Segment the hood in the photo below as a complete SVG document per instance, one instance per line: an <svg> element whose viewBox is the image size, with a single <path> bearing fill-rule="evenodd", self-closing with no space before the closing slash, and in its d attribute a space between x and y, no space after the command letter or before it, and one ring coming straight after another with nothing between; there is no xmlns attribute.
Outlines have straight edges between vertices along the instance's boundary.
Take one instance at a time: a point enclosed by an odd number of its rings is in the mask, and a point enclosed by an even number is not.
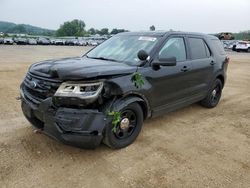
<svg viewBox="0 0 250 188"><path fill-rule="evenodd" d="M126 64L117 62L109 61L104 60L92 59L85 57L76 57L72 58L68 58L53 60L49 60L41 62L34 64L30 67L30 72L34 74L46 77L53 78L58 78L61 80L76 80L94 78L110 76L129 74L134 73L137 67L130 66Z"/></svg>

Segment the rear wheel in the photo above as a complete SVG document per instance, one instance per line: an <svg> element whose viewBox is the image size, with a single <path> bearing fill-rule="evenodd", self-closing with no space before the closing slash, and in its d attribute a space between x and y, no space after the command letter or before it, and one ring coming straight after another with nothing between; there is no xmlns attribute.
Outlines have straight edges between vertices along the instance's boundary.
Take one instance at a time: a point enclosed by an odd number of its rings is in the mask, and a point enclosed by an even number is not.
<svg viewBox="0 0 250 188"><path fill-rule="evenodd" d="M125 147L133 143L139 134L141 130L143 122L143 112L139 104L137 103L132 103L120 110L121 115L121 119L120 122L114 127L110 122L106 127L104 133L104 137L103 142L108 146L114 149L117 149Z"/></svg>
<svg viewBox="0 0 250 188"><path fill-rule="evenodd" d="M207 96L206 97L206 98L201 101L201 105L208 108L212 108L216 106L219 102L221 97L222 91L222 84L221 80L217 79L216 79L212 85L212 86L209 91Z"/></svg>

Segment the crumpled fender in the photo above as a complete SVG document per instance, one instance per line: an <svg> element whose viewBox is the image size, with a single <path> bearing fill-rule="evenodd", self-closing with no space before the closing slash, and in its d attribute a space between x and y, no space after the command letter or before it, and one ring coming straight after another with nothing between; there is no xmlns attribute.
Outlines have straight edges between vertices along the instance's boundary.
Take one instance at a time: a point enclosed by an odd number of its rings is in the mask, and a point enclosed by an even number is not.
<svg viewBox="0 0 250 188"><path fill-rule="evenodd" d="M131 95L129 96L125 96L116 100L115 101L112 105L110 111L119 111L124 108L128 105L135 102L138 102L142 108L142 109L144 113L144 118L146 118L150 116L151 116L151 114L149 106L146 101L141 98L136 96Z"/></svg>

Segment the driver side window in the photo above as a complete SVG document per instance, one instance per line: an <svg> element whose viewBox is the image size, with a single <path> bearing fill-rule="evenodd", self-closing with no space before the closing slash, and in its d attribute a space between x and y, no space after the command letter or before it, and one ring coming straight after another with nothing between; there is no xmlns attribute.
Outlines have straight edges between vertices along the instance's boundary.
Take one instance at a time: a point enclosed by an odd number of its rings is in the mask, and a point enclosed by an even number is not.
<svg viewBox="0 0 250 188"><path fill-rule="evenodd" d="M162 48L159 53L159 58L163 58L176 57L176 60L179 61L185 61L186 59L186 51L185 46L184 39L180 37L176 37L174 38L170 38L165 44Z"/></svg>

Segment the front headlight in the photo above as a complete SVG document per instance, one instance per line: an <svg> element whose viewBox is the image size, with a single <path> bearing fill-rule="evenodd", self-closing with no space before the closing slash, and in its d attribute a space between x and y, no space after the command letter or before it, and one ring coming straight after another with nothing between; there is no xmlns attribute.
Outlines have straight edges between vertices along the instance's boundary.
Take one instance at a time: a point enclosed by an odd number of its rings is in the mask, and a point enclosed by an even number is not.
<svg viewBox="0 0 250 188"><path fill-rule="evenodd" d="M81 83L67 82L63 82L58 89L55 94L56 97L74 97L82 99L97 98L100 93L101 93L103 86L103 82L89 83Z"/></svg>

